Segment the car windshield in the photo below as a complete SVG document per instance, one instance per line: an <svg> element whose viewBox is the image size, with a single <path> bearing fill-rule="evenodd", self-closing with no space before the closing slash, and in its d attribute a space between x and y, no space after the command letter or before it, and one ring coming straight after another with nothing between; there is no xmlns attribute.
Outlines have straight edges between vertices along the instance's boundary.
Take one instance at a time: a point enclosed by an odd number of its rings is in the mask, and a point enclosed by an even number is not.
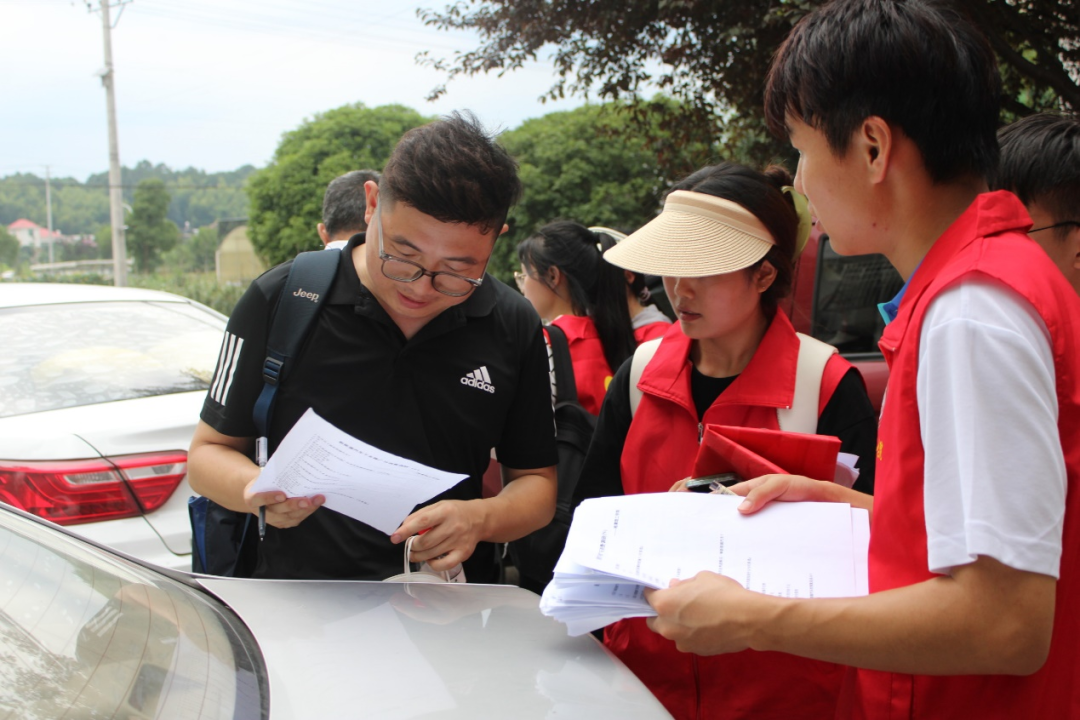
<svg viewBox="0 0 1080 720"><path fill-rule="evenodd" d="M0 716L41 720L65 717L94 718L266 718L268 713L266 674L261 655L246 627L213 597L143 567L106 554L47 527L6 511L0 511Z"/></svg>
<svg viewBox="0 0 1080 720"><path fill-rule="evenodd" d="M0 310L0 337L5 351L0 355L0 417L181 392L207 390L212 376L224 325L220 318L187 303L152 302L99 302L35 306Z"/></svg>

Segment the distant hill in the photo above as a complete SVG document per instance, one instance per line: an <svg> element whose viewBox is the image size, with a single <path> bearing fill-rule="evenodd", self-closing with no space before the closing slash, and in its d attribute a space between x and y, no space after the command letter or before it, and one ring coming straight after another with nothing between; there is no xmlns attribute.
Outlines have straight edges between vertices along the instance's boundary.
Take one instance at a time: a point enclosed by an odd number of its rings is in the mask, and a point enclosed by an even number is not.
<svg viewBox="0 0 1080 720"><path fill-rule="evenodd" d="M249 164L232 171L210 173L194 168L175 170L163 164L154 165L144 160L132 168L122 168L124 202L131 203L136 185L145 178L157 178L163 181L171 196L168 217L182 229L203 227L219 218L247 216L248 202L244 187L247 179L256 169ZM54 178L50 179L53 221L53 227L64 234L73 235L95 233L101 225L109 224L108 172L92 175L83 183L73 178ZM0 178L0 224L7 225L22 216L44 226L46 221L45 179L32 174L21 173Z"/></svg>

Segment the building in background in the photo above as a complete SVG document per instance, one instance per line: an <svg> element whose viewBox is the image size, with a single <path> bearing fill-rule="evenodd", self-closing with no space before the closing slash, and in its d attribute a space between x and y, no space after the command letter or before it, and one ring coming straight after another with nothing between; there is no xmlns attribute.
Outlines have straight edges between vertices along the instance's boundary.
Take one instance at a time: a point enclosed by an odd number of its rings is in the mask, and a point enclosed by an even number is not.
<svg viewBox="0 0 1080 720"><path fill-rule="evenodd" d="M257 255L247 233L246 219L223 219L216 222L221 239L215 258L217 279L219 284L246 285L263 273L268 267Z"/></svg>

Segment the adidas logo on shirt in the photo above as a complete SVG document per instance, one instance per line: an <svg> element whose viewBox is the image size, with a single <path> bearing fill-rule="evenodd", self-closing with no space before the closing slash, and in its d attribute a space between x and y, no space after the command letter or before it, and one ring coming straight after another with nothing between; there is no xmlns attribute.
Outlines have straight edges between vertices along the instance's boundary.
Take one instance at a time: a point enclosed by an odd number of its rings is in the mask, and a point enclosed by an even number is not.
<svg viewBox="0 0 1080 720"><path fill-rule="evenodd" d="M480 368L468 373L459 380L464 385L477 388L485 391L489 393L495 393L495 388L491 383L491 379L488 373L486 366L481 366Z"/></svg>

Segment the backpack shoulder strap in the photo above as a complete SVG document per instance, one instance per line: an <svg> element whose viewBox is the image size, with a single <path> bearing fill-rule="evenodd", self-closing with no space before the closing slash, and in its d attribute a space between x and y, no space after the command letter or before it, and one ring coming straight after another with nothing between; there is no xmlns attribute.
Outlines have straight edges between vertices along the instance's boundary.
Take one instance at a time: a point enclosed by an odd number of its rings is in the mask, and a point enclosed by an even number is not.
<svg viewBox="0 0 1080 720"><path fill-rule="evenodd" d="M796 333L800 343L799 347L794 395L791 408L778 409L777 413L780 429L784 431L812 434L816 432L817 427L821 385L826 366L831 357L838 352L835 347L802 333Z"/></svg>
<svg viewBox="0 0 1080 720"><path fill-rule="evenodd" d="M655 339L642 343L636 348L632 357L629 382L630 403L631 417L635 415L643 394L638 385L644 370L655 354L661 342L662 338Z"/></svg>
<svg viewBox="0 0 1080 720"><path fill-rule="evenodd" d="M253 418L259 437L266 437L276 391L291 367L291 360L295 358L336 278L341 250L323 250L300 253L294 260L276 307L268 337L266 358L263 367L264 387L253 409Z"/></svg>
<svg viewBox="0 0 1080 720"><path fill-rule="evenodd" d="M568 340L564 331L556 325L550 324L545 326L552 352L553 369L555 380L555 400L556 404L564 402L577 402L578 396L572 362L568 344Z"/></svg>

